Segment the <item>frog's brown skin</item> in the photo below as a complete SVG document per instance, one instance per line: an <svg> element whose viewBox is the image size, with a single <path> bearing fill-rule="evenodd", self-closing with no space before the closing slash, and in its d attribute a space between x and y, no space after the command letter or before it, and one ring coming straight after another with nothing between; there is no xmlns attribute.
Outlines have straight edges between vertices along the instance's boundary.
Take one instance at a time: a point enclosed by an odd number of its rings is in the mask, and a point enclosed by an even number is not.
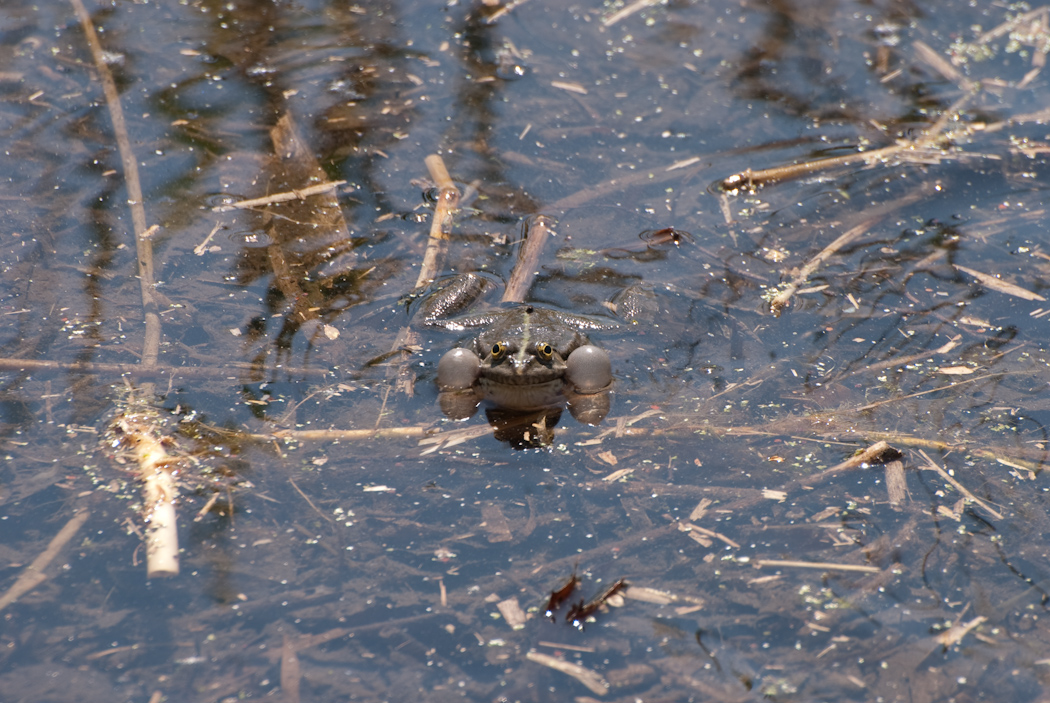
<svg viewBox="0 0 1050 703"><path fill-rule="evenodd" d="M442 357L438 367L438 384L443 391L458 392L472 389L478 397L506 410L527 411L550 407L563 402L569 393L594 394L607 389L613 381L608 353L589 342L584 332L616 326L597 319L527 304L522 304L473 316L445 320L429 317L427 324L454 329L484 328L469 346L451 350ZM444 295L438 306L444 310L457 307L453 295ZM476 287L469 281L452 285L472 290Z"/></svg>

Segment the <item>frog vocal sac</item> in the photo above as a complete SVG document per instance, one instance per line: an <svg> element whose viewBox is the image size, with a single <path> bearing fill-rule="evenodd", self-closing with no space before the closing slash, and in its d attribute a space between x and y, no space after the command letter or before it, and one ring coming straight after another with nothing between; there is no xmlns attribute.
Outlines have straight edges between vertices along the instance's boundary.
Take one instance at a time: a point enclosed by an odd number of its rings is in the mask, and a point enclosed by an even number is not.
<svg viewBox="0 0 1050 703"><path fill-rule="evenodd" d="M493 323L478 335L471 346L452 349L443 356L438 365L438 385L445 391L459 391L473 388L480 397L504 409L525 411L536 410L555 405L571 393L586 395L605 391L612 382L611 365L608 353L591 343L579 328L585 319L528 304L524 304L496 313Z"/></svg>

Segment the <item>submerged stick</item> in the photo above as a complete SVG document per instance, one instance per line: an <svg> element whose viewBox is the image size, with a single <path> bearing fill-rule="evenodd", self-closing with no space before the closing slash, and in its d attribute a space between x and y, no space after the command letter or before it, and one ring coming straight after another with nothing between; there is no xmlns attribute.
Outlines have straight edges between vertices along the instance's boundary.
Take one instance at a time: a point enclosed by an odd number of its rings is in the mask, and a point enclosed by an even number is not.
<svg viewBox="0 0 1050 703"><path fill-rule="evenodd" d="M788 305L795 292L806 282L810 275L823 265L827 260L841 249L868 231L879 218L869 218L841 235L802 267L782 291L778 293L770 302L770 307L773 315L779 317L784 307Z"/></svg>
<svg viewBox="0 0 1050 703"><path fill-rule="evenodd" d="M554 234L552 228L556 221L552 218L542 215L538 215L528 220L525 227L524 240L519 251L519 257L503 295L501 302L522 303L535 278L537 266L547 239Z"/></svg>
<svg viewBox="0 0 1050 703"><path fill-rule="evenodd" d="M13 603L21 596L31 591L48 578L44 570L83 525L89 517L88 511L82 511L72 517L60 531L52 539L45 550L24 569L16 581L0 598L0 610Z"/></svg>
<svg viewBox="0 0 1050 703"><path fill-rule="evenodd" d="M123 168L134 231L141 293L144 311L145 331L141 364L148 368L156 365L159 353L161 328L157 301L152 293L155 286L153 254L147 230L142 190L137 161L131 148L127 127L115 82L104 59L104 53L90 16L81 0L70 0L80 21L103 87Z"/></svg>
<svg viewBox="0 0 1050 703"><path fill-rule="evenodd" d="M928 462L926 467L935 471L948 483L954 487L967 499L973 502L982 508L995 518L999 520L1003 519L1002 514L996 510L988 503L975 495L931 459L924 450L919 450L920 455Z"/></svg>

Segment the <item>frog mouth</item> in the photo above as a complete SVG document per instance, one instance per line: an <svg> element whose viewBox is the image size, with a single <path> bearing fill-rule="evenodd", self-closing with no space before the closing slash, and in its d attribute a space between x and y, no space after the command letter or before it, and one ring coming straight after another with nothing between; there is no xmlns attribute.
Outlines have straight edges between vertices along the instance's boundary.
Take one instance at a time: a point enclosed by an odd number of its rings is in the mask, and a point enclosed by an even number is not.
<svg viewBox="0 0 1050 703"><path fill-rule="evenodd" d="M501 407L512 410L531 410L544 408L556 405L564 400L565 381L560 377L539 379L510 375L497 378L483 376L477 380L476 388L481 397Z"/></svg>

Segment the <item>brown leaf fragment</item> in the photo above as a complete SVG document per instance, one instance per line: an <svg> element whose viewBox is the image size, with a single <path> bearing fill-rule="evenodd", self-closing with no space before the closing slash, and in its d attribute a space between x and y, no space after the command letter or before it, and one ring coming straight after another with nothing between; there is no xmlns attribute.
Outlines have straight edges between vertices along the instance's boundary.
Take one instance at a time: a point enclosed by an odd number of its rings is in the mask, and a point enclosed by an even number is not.
<svg viewBox="0 0 1050 703"><path fill-rule="evenodd" d="M979 283L985 287L998 292L1028 300L1039 301L1046 301L1045 297L990 275L965 267L957 265L953 267L977 279Z"/></svg>
<svg viewBox="0 0 1050 703"><path fill-rule="evenodd" d="M288 703L300 703L300 691L301 671L300 664L292 638L285 634L283 640L280 674L280 683L284 696L284 700Z"/></svg>
<svg viewBox="0 0 1050 703"><path fill-rule="evenodd" d="M690 514L688 520L691 522L699 521L705 514L708 508L713 502L711 499L703 498L694 508Z"/></svg>
<svg viewBox="0 0 1050 703"><path fill-rule="evenodd" d="M601 478L605 482L614 482L635 472L633 468L623 468L615 471Z"/></svg>
<svg viewBox="0 0 1050 703"><path fill-rule="evenodd" d="M490 543L494 543L511 541L513 537L509 526L509 522L499 506L493 503L488 503L482 506L482 517L483 521L481 525L485 530L487 534L487 538Z"/></svg>
<svg viewBox="0 0 1050 703"><path fill-rule="evenodd" d="M578 94L585 95L588 93L587 89L579 83L564 81L553 81L549 84L553 87L557 88Z"/></svg>
<svg viewBox="0 0 1050 703"><path fill-rule="evenodd" d="M893 507L897 508L905 502L907 498L907 491L903 463L898 460L887 462L885 469L885 476L889 502Z"/></svg>
<svg viewBox="0 0 1050 703"><path fill-rule="evenodd" d="M609 684L596 672L575 663L542 653L531 651L526 654L527 659L564 673L576 679L593 693L597 695L604 695L608 692Z"/></svg>
<svg viewBox="0 0 1050 703"><path fill-rule="evenodd" d="M974 373L976 369L966 366L951 366L949 367L941 367L937 369L939 373L947 375L969 375Z"/></svg>
<svg viewBox="0 0 1050 703"><path fill-rule="evenodd" d="M934 636L933 640L946 647L953 646L961 641L965 635L986 621L988 619L983 616L978 616L966 623L957 623L945 631Z"/></svg>
<svg viewBox="0 0 1050 703"><path fill-rule="evenodd" d="M527 617L516 598L511 598L497 603L497 608L507 623L512 629L517 630L524 628Z"/></svg>

